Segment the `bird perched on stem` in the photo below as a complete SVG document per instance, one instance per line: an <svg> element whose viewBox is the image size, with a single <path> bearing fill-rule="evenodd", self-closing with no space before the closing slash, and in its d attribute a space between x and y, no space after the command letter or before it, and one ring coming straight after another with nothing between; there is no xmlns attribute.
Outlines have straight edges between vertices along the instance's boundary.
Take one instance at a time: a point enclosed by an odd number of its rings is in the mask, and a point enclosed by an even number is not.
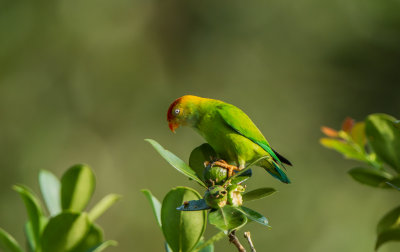
<svg viewBox="0 0 400 252"><path fill-rule="evenodd" d="M290 181L282 169L283 163L291 165L289 161L271 148L264 136L247 115L240 109L230 104L218 100L205 98L190 95L186 95L179 98L172 103L168 109L167 118L171 131L174 132L180 126L190 126L202 136L213 148L222 160L215 161L214 164L218 165L227 169L230 177L235 169L238 171L246 167L246 163L251 163L262 157L267 157L255 165L262 167L274 177L285 183L290 183Z"/></svg>

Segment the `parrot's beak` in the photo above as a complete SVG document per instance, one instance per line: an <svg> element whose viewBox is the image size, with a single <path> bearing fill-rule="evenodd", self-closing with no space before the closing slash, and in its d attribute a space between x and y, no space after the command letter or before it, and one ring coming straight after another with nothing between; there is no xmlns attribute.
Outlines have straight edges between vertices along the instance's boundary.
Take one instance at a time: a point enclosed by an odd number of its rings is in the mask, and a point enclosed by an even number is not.
<svg viewBox="0 0 400 252"><path fill-rule="evenodd" d="M169 125L170 130L174 133L175 133L175 131L179 126L179 124L178 123L170 122Z"/></svg>

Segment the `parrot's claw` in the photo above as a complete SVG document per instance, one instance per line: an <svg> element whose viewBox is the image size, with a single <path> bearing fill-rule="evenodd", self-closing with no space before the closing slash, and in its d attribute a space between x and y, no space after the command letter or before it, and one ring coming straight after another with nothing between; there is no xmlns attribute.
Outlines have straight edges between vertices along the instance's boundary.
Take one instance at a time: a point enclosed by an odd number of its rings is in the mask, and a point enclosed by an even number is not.
<svg viewBox="0 0 400 252"><path fill-rule="evenodd" d="M226 161L222 160L217 160L219 161L215 161L211 163L212 167L214 165L216 165L220 167L224 168L228 170L228 178L232 176L233 175L233 171L238 171L242 170L238 167L233 165L228 164ZM209 165L209 162L208 163Z"/></svg>

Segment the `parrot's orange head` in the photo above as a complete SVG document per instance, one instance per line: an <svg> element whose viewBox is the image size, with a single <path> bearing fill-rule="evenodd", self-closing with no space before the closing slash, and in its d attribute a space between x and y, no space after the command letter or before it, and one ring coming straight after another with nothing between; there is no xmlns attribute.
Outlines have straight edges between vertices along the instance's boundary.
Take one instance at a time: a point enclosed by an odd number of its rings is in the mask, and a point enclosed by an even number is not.
<svg viewBox="0 0 400 252"><path fill-rule="evenodd" d="M194 96L189 95L185 95L175 100L170 106L167 113L167 122L168 120L170 130L175 133L175 131L179 126L188 124L188 122L192 115L193 109L193 104L202 99L202 98Z"/></svg>

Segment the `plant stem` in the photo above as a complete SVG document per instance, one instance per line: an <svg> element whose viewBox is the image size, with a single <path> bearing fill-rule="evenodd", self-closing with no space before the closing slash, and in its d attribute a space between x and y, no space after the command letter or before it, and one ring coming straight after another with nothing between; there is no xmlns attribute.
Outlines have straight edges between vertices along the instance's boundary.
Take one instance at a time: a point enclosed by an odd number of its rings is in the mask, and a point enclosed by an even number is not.
<svg viewBox="0 0 400 252"><path fill-rule="evenodd" d="M236 246L239 252L246 252L245 248L242 245L236 235L236 230L231 231L228 235L229 239L229 241L232 243Z"/></svg>
<svg viewBox="0 0 400 252"><path fill-rule="evenodd" d="M218 233L202 244L194 249L193 252L197 252L201 250L211 244L223 238L224 236L225 238L225 233L222 231Z"/></svg>
<svg viewBox="0 0 400 252"><path fill-rule="evenodd" d="M250 246L251 250L251 252L256 252L256 250L253 243L251 239L250 232L248 231L249 232L244 232L244 236L247 240Z"/></svg>

